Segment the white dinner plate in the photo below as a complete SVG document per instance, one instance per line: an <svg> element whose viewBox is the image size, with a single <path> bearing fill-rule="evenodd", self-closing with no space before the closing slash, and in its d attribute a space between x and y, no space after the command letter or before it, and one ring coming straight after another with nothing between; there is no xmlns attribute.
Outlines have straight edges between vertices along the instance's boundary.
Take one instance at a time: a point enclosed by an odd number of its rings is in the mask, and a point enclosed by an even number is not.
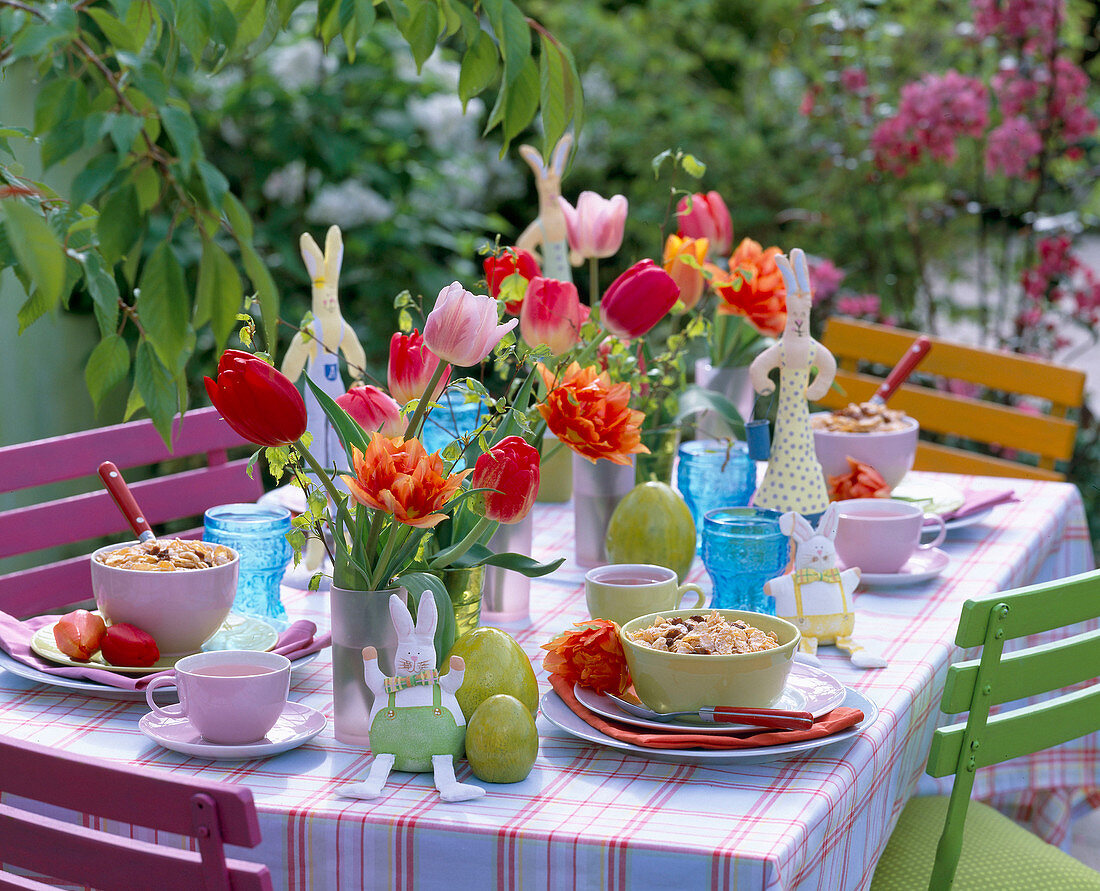
<svg viewBox="0 0 1100 891"><path fill-rule="evenodd" d="M544 694L540 701L541 712L549 722L567 734L584 741L653 760L681 763L714 764L745 764L764 763L793 757L852 740L861 731L874 722L878 714L877 705L855 690L846 687L843 705L864 711L864 720L853 727L826 737L781 745L741 749L712 750L708 749L660 749L638 746L609 737L584 722L552 690Z"/></svg>
<svg viewBox="0 0 1100 891"><path fill-rule="evenodd" d="M816 719L841 704L847 691L841 682L820 668L809 664L795 661L782 695L772 708L796 711L810 711ZM693 733L730 734L759 729L747 724L710 723L700 720L678 719L666 721L649 720L629 713L607 695L576 685L573 692L581 705L606 718L640 727L665 731L680 730Z"/></svg>
<svg viewBox="0 0 1100 891"><path fill-rule="evenodd" d="M215 744L205 741L183 714L162 715L150 711L139 720L139 728L149 738L168 749L193 756L221 760L234 760L264 758L287 751L303 744L318 735L326 727L327 720L322 713L301 703L287 702L285 708L274 726L263 739L252 743L233 745Z"/></svg>
<svg viewBox="0 0 1100 891"><path fill-rule="evenodd" d="M905 565L896 573L862 573L859 586L897 587L921 583L938 577L949 564L950 558L946 553L938 548L932 548L927 550L915 551Z"/></svg>

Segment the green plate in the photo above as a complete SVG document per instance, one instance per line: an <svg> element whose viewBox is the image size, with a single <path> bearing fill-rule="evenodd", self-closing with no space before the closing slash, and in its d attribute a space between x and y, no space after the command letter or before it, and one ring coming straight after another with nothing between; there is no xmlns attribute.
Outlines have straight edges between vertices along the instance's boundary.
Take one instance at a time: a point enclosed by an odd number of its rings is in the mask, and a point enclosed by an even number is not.
<svg viewBox="0 0 1100 891"><path fill-rule="evenodd" d="M239 650L266 651L272 649L278 641L278 630L261 619L231 613L223 623L221 628L201 647L203 652L234 649ZM107 663L100 652L95 653L88 662L81 662L70 658L57 647L53 632L56 622L38 629L32 639L30 648L41 657L59 664L76 667L93 667L133 675L149 674L173 668L176 662L187 654L162 658L152 665L145 667L117 666Z"/></svg>

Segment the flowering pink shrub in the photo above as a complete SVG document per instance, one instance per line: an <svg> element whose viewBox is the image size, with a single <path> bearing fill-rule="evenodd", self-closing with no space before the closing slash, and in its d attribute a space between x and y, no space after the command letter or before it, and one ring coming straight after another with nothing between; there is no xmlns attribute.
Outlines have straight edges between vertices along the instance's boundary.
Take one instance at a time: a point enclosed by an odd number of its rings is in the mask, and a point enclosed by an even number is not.
<svg viewBox="0 0 1100 891"><path fill-rule="evenodd" d="M1035 171L1030 169L1032 163L1042 150L1042 139L1028 118L1022 115L1007 119L990 132L987 141L985 159L986 170L992 174L999 172L1006 176L1022 178L1035 175Z"/></svg>
<svg viewBox="0 0 1100 891"><path fill-rule="evenodd" d="M815 300L820 301L826 301L835 294L846 275L845 270L838 268L830 259L822 259L818 260L811 260L809 264L809 272Z"/></svg>
<svg viewBox="0 0 1100 891"><path fill-rule="evenodd" d="M1053 48L1059 27L1063 19L1063 0L973 0L972 7L976 34L980 37L996 37L1020 42L1025 50L1042 55L1048 55Z"/></svg>
<svg viewBox="0 0 1100 891"><path fill-rule="evenodd" d="M836 303L836 309L838 313L854 317L867 317L873 319L878 316L881 310L881 298L875 294L868 294L856 295L838 296Z"/></svg>

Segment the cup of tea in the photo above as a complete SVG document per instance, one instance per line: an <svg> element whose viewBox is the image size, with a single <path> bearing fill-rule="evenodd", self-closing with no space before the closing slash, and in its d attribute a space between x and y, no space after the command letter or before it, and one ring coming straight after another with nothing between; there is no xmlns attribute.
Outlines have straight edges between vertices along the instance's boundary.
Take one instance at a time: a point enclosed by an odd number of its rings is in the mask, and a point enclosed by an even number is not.
<svg viewBox="0 0 1100 891"><path fill-rule="evenodd" d="M610 619L621 626L632 619L647 614L681 608L685 595L694 592L696 601L683 607L690 609L702 608L706 595L698 585L690 583L678 584L676 571L666 567L650 564L609 564L589 570L585 576L585 595L590 614L593 618Z"/></svg>
<svg viewBox="0 0 1100 891"><path fill-rule="evenodd" d="M148 705L158 715L168 718L185 717L206 741L216 744L239 745L259 741L272 729L285 708L290 685L290 660L277 653L236 650L201 652L182 658L175 664L175 677L166 675L154 678L145 691ZM179 705L163 708L153 701L153 691L165 685L176 685L180 700Z"/></svg>
<svg viewBox="0 0 1100 891"><path fill-rule="evenodd" d="M899 572L916 550L929 550L941 543L946 533L943 517L934 514L926 515L920 507L909 502L878 498L841 500L835 545L839 560L847 567L858 567L865 573L890 574ZM927 543L920 543L922 529L926 522L939 526L935 538Z"/></svg>

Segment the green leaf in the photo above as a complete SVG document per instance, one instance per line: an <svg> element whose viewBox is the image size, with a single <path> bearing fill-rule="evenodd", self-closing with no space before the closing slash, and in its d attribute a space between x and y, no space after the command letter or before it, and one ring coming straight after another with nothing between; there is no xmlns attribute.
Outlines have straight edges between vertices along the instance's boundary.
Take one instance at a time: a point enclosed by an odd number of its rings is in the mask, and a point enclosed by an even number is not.
<svg viewBox="0 0 1100 891"><path fill-rule="evenodd" d="M442 668L455 642L456 631L454 609L444 583L436 576L422 572L411 572L398 575L396 582L408 590L410 611L415 619L421 597L428 591L433 598L437 609L438 619L434 639L437 661L437 668Z"/></svg>
<svg viewBox="0 0 1100 891"><path fill-rule="evenodd" d="M500 51L504 61L503 84L511 84L519 77L527 60L530 56L531 46L530 33L524 15L511 0L484 0L482 6L489 18L491 25L500 45Z"/></svg>
<svg viewBox="0 0 1100 891"><path fill-rule="evenodd" d="M124 154L129 153L142 129L144 121L142 117L123 113L115 113L109 116L107 130L118 152Z"/></svg>
<svg viewBox="0 0 1100 891"><path fill-rule="evenodd" d="M681 166L688 175L696 179L700 179L706 172L706 164L698 160L694 155L685 153L681 160Z"/></svg>
<svg viewBox="0 0 1100 891"><path fill-rule="evenodd" d="M198 160L197 167L211 205L211 206L220 211L223 206L224 199L229 187L228 181L222 172L207 160Z"/></svg>
<svg viewBox="0 0 1100 891"><path fill-rule="evenodd" d="M564 60L556 45L544 35L540 35L539 79L541 112L544 129L544 155L548 156L564 133L568 125L569 115L566 109L566 86L567 74Z"/></svg>
<svg viewBox="0 0 1100 891"><path fill-rule="evenodd" d="M209 40L210 29L211 9L209 0L189 0L181 4L176 17L175 27L181 41L190 54L196 66L201 62L205 48Z"/></svg>
<svg viewBox="0 0 1100 891"><path fill-rule="evenodd" d="M673 422L678 423L702 411L711 411L717 414L738 438L745 439L744 422L737 408L725 397L718 393L693 384L681 393L678 400L678 409Z"/></svg>
<svg viewBox="0 0 1100 891"><path fill-rule="evenodd" d="M199 143L197 127L188 110L174 105L169 105L160 109L160 116L165 129L175 146L181 167L186 171L190 169L197 155L201 154L201 147Z"/></svg>
<svg viewBox="0 0 1100 891"><path fill-rule="evenodd" d="M156 205L160 197L162 188L167 184L152 166L139 169L133 176L133 182L137 197L139 207L142 213L149 211Z"/></svg>
<svg viewBox="0 0 1100 891"><path fill-rule="evenodd" d="M0 202L9 242L24 271L35 284L38 301L35 305L35 314L31 320L42 314L36 309L41 306L43 312L56 306L61 299L65 273L66 258L61 244L41 213L22 200L7 199ZM23 313L21 309L21 325Z"/></svg>
<svg viewBox="0 0 1100 891"><path fill-rule="evenodd" d="M83 87L77 79L65 77L52 80L46 83L39 91L35 101L34 126L35 133L40 135L46 133L61 124L69 122L77 106ZM83 102L86 106L86 93Z"/></svg>
<svg viewBox="0 0 1100 891"><path fill-rule="evenodd" d="M497 73L499 58L495 43L485 32L479 30L473 41L468 47L462 59L458 89L459 96L462 101L464 110L469 100L484 91L493 81Z"/></svg>
<svg viewBox="0 0 1100 891"><path fill-rule="evenodd" d="M453 561L450 565L456 568L469 568L485 565L496 566L517 572L529 578L545 576L560 567L565 561L564 557L546 563L542 563L526 555L508 552L493 553L486 546L478 544L473 546L461 557Z"/></svg>
<svg viewBox="0 0 1100 891"><path fill-rule="evenodd" d="M419 74L424 63L435 49L440 33L439 11L433 2L423 2L412 17L407 29L403 33L409 44Z"/></svg>
<svg viewBox="0 0 1100 891"><path fill-rule="evenodd" d="M277 288L269 271L251 244L239 243L244 268L257 294L263 319L266 344L269 350L274 351L277 341L279 302Z"/></svg>
<svg viewBox="0 0 1100 891"><path fill-rule="evenodd" d="M233 193L228 193L225 197L225 211L231 228L238 241L251 243L253 236L253 227L250 217L238 198Z"/></svg>
<svg viewBox="0 0 1100 891"><path fill-rule="evenodd" d="M48 58L52 48L75 38L77 27L77 19L72 7L67 4L53 3L45 7L45 19L37 17L31 19L27 26L20 31L11 42L10 56L6 61L23 58L40 57Z"/></svg>
<svg viewBox="0 0 1100 891"><path fill-rule="evenodd" d="M92 352L85 368L85 382L97 413L104 396L127 376L130 365L130 352L124 340L119 334L112 334L99 342Z"/></svg>
<svg viewBox="0 0 1100 891"><path fill-rule="evenodd" d="M134 365L135 392L131 393L127 409L127 416L143 403L150 417L165 443L170 445L173 420L179 409L179 397L175 379L157 358L156 349L143 339L137 346Z"/></svg>
<svg viewBox="0 0 1100 891"><path fill-rule="evenodd" d="M119 49L135 53L141 50L144 39L142 35L137 34L109 12L101 7L86 7L82 11L87 14L94 20L109 42Z"/></svg>
<svg viewBox="0 0 1100 891"><path fill-rule="evenodd" d="M110 267L126 254L133 245L140 231L141 217L137 194L133 186L126 184L108 195L101 208L99 220L97 224L97 232L101 253Z"/></svg>
<svg viewBox="0 0 1100 891"><path fill-rule="evenodd" d="M365 453L368 443L368 439L362 427L350 417L345 410L341 407L326 393L317 386L307 374L304 379L316 397L323 411L333 425L341 442L344 446L346 454L348 467L352 467L352 447L356 448L361 452Z"/></svg>
<svg viewBox="0 0 1100 891"><path fill-rule="evenodd" d="M51 309L51 304L37 288L32 295L24 302L17 313L18 333L22 334L27 328Z"/></svg>
<svg viewBox="0 0 1100 891"><path fill-rule="evenodd" d="M528 57L519 76L508 88L504 121L504 149L508 146L512 139L526 128L533 118L539 106L539 74L537 66L532 57Z"/></svg>
<svg viewBox="0 0 1100 891"><path fill-rule="evenodd" d="M113 153L106 153L92 159L78 175L73 180L71 200L73 205L78 207L95 199L111 180L119 168L119 156Z"/></svg>
<svg viewBox="0 0 1100 891"><path fill-rule="evenodd" d="M321 0L318 4L318 19L321 38L323 45L327 48L332 39L346 28L356 15L356 5L355 0Z"/></svg>
<svg viewBox="0 0 1100 891"><path fill-rule="evenodd" d="M182 372L193 349L194 333L189 324L190 304L182 268L167 242L162 242L147 260L141 276L140 293L134 305L146 339L155 349L160 361L173 376Z"/></svg>
<svg viewBox="0 0 1100 891"><path fill-rule="evenodd" d="M195 311L193 323L196 328L209 321L215 338L216 351L220 352L227 342L236 322L236 317L242 306L243 296L240 277L235 266L227 253L213 241L207 241L204 245L197 286Z"/></svg>
<svg viewBox="0 0 1100 891"><path fill-rule="evenodd" d="M107 336L115 333L118 323L120 294L114 277L104 267L99 254L94 251L84 251L83 259L86 286L93 300L93 305L101 336Z"/></svg>

